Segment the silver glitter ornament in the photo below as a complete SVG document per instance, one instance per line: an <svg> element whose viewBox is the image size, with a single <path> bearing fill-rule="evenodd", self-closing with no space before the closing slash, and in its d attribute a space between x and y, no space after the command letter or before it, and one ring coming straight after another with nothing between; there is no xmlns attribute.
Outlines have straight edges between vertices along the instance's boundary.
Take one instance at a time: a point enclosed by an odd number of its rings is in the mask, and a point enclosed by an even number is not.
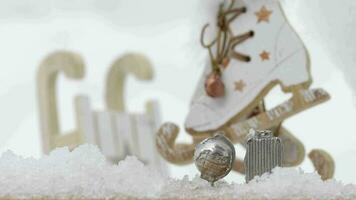
<svg viewBox="0 0 356 200"><path fill-rule="evenodd" d="M213 137L204 140L196 146L194 156L195 165L201 173L201 178L208 181L213 185L216 181L224 177L231 171L235 158L235 149L232 143L226 137L219 133Z"/></svg>

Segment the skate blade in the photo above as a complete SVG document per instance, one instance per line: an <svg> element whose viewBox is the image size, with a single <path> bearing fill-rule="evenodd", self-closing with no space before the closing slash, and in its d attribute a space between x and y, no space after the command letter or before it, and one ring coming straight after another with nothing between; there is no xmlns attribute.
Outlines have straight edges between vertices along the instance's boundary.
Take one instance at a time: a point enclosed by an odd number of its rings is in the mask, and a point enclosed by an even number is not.
<svg viewBox="0 0 356 200"><path fill-rule="evenodd" d="M236 143L240 143L245 141L245 139L248 134L250 129L261 130L270 129L278 125L288 118L300 112L320 104L325 102L331 98L328 93L322 89L313 89L311 90L303 90L299 91L298 97L294 96L288 100L277 106L265 112L259 114L246 120L230 125L231 137L232 142Z"/></svg>

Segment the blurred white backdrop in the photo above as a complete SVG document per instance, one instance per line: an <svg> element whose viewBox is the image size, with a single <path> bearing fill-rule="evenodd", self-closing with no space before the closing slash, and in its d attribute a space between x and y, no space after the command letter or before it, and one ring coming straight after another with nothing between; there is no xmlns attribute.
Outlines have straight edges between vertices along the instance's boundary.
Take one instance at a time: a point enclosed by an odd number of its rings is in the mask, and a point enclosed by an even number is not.
<svg viewBox="0 0 356 200"><path fill-rule="evenodd" d="M131 111L143 111L145 102L149 99L158 99L161 105L163 120L176 122L182 127L189 105L190 98L203 68L195 58L200 54L195 52L198 42L194 40L199 33L195 33L194 18L198 13L193 1L183 0L87 0L0 0L0 122L0 147L2 152L9 149L20 155L38 157L42 154L38 119L35 75L39 63L44 56L56 50L63 49L80 53L86 61L86 77L81 81L71 81L61 76L58 89L59 93L61 130L66 131L75 127L72 102L75 95L82 93L89 95L96 109L103 108L104 82L108 68L114 58L127 52L137 51L146 54L153 62L155 69L155 79L151 82L139 82L130 77L126 89L127 108ZM300 114L285 122L285 126L305 144L307 150L314 148L323 148L330 152L336 161L336 178L347 183L351 182L356 183L356 158L356 132L353 126L356 122L356 111L353 90L356 90L356 39L353 38L356 33L356 2L349 0L283 0L282 3L288 17L304 41L311 55L313 80L313 87L322 87L333 96L329 102ZM171 176L180 177L186 174L193 176L198 173L193 165L181 167L171 165ZM267 98L267 105L276 104L288 97L276 87ZM238 182L243 180L241 176L231 173L226 180ZM308 172L313 170L311 163L307 158L301 167ZM184 131L178 138L182 141L190 141L190 137ZM242 155L238 148L238 155Z"/></svg>

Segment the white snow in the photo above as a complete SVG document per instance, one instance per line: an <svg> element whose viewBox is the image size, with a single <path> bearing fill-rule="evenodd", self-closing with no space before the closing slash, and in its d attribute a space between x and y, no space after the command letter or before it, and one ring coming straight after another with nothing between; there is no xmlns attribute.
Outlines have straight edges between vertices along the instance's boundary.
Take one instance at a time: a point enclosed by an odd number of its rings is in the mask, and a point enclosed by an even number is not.
<svg viewBox="0 0 356 200"><path fill-rule="evenodd" d="M117 165L109 164L96 146L90 145L82 145L71 152L66 148L60 148L53 151L49 156L45 156L37 160L32 158L23 158L14 154L9 151L4 153L0 159L0 197L9 196L18 198L41 197L51 197L66 198L70 197L83 198L108 198L124 194L125 196L148 197L155 195L163 183L163 177L151 170L134 157L128 157Z"/></svg>
<svg viewBox="0 0 356 200"><path fill-rule="evenodd" d="M25 198L111 198L129 197L140 198L174 198L185 199L190 198L233 199L254 199L258 198L269 199L351 199L356 198L356 185L345 185L340 182L333 180L323 182L316 173L305 173L300 170L289 168L276 168L272 174L266 174L253 180L247 184L228 183L224 181L217 182L215 188L197 176L191 180L187 176L180 180L166 177L144 165L134 157L129 157L115 165L109 164L96 146L88 145L82 145L71 152L66 148L55 149L49 156L45 156L39 159L25 158L16 155L9 151L4 153L0 158L0 197Z"/></svg>

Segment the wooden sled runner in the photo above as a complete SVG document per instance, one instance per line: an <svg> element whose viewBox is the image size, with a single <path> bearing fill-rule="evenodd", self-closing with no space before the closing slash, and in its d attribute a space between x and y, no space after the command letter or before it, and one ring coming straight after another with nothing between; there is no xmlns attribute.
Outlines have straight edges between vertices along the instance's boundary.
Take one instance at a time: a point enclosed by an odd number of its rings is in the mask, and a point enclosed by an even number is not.
<svg viewBox="0 0 356 200"><path fill-rule="evenodd" d="M153 70L151 64L145 56L138 54L128 54L118 58L111 66L107 77L106 90L106 99L107 109L103 111L97 111L92 109L89 98L84 95L78 95L74 100L77 128L69 133L62 134L60 131L57 110L56 85L57 77L60 73L64 73L67 78L79 80L84 77L85 66L81 56L72 52L61 51L50 54L41 62L38 72L37 79L42 137L43 143L43 152L48 153L55 148L64 146L68 146L72 149L81 144L86 143L94 144L98 146L106 157L108 157L111 161L116 162L124 158L128 155L134 155L147 164L164 172L167 170L165 165L162 160L158 155L154 142L155 132L160 122L159 107L157 101L150 101L146 103L146 113L131 113L125 112L123 96L125 77L130 74L141 80L150 80L153 76Z"/></svg>

